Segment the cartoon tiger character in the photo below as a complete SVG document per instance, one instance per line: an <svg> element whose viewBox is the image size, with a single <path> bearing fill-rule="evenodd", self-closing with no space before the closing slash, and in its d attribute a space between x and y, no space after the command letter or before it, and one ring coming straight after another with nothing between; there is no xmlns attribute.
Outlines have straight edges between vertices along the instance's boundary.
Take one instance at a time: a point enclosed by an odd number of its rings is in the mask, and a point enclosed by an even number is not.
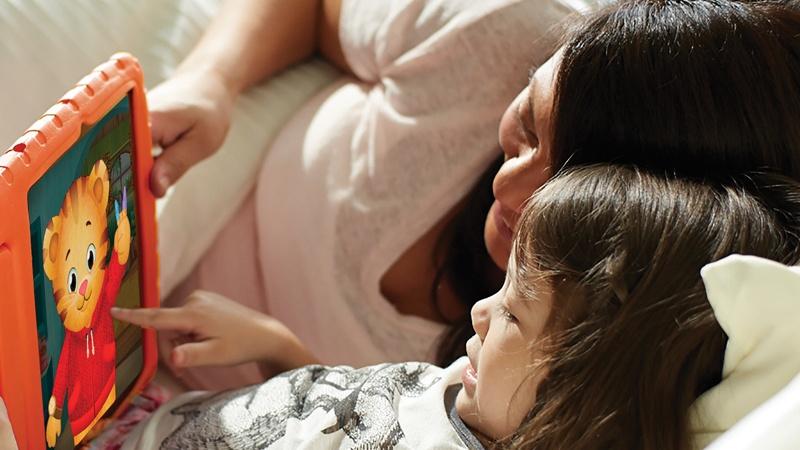
<svg viewBox="0 0 800 450"><path fill-rule="evenodd" d="M65 336L56 374L52 395L49 400L46 434L48 446L53 447L62 431L61 420L66 396L70 424L76 446L116 400L115 348L114 333L110 310L115 303L129 255L131 239L130 225L125 208L119 213L111 258L106 265L109 246L107 211L110 190L109 175L105 163L101 160L94 164L89 175L76 180L68 191L58 215L53 217L47 227L43 240L44 272L52 284L57 309L65 329Z"/></svg>

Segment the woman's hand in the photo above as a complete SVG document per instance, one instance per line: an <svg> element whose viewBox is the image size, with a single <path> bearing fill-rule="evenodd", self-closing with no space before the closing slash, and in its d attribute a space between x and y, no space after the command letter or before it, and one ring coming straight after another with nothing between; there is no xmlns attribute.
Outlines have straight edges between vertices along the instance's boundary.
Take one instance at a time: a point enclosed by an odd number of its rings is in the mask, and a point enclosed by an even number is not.
<svg viewBox="0 0 800 450"><path fill-rule="evenodd" d="M229 128L233 105L236 97L250 87L311 56L318 52L344 71L350 72L339 38L339 19L342 0L230 0L225 3L198 44L180 65L176 75L155 88L148 95L154 144L162 146L164 153L155 161L150 180L152 192L159 198L193 165L214 153L222 144Z"/></svg>
<svg viewBox="0 0 800 450"><path fill-rule="evenodd" d="M162 197L170 186L176 182L189 168L216 152L222 144L229 130L236 94L228 88L223 78L212 72L186 71L181 72L154 88L148 95L153 144L162 147L163 153L157 157L150 175L151 190L158 197Z"/></svg>
<svg viewBox="0 0 800 450"><path fill-rule="evenodd" d="M6 408L2 398L0 398L0 450L17 450L18 448L8 416Z"/></svg>
<svg viewBox="0 0 800 450"><path fill-rule="evenodd" d="M185 305L177 308L112 309L112 316L117 319L156 330L177 332L178 336L170 353L169 364L175 369L199 366L227 366L250 362L263 362L274 370L283 371L316 363L315 359L292 332L278 320L243 306L220 295L198 290L190 296Z"/></svg>

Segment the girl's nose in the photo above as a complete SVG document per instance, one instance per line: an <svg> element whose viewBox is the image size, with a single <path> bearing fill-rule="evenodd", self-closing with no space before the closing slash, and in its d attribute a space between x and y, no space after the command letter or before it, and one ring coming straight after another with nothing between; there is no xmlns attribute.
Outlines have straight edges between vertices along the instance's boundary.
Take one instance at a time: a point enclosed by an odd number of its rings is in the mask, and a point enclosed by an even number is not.
<svg viewBox="0 0 800 450"><path fill-rule="evenodd" d="M88 280L86 279L84 279L81 284L79 288L79 294L84 297L88 286Z"/></svg>
<svg viewBox="0 0 800 450"><path fill-rule="evenodd" d="M481 300L474 304L471 310L471 316L473 328L480 339L483 340L488 332L489 318L490 317L489 310L489 305L491 297Z"/></svg>

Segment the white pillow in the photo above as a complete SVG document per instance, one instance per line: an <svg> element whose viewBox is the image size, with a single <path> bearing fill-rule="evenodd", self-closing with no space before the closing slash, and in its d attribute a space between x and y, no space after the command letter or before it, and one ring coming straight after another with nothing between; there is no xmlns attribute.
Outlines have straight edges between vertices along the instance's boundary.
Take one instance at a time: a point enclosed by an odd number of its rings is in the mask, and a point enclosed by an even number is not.
<svg viewBox="0 0 800 450"><path fill-rule="evenodd" d="M340 76L339 72L325 62L315 60L283 73L266 84L254 88L241 98L235 110L229 134L224 144L216 154L192 168L170 191L167 197L157 204L159 223L159 248L161 276L161 295L166 296L184 279L214 241L218 233L235 213L253 188L263 159L273 140L291 116L317 92Z"/></svg>
<svg viewBox="0 0 800 450"><path fill-rule="evenodd" d="M724 358L722 382L702 395L693 405L691 419L698 447L704 447L786 386L800 371L800 268L786 266L776 262L752 256L733 255L703 268L701 273L705 284L708 298L717 319L729 338Z"/></svg>
<svg viewBox="0 0 800 450"><path fill-rule="evenodd" d="M800 444L800 376L796 376L790 384L753 412L747 416L713 443L707 450L796 450Z"/></svg>

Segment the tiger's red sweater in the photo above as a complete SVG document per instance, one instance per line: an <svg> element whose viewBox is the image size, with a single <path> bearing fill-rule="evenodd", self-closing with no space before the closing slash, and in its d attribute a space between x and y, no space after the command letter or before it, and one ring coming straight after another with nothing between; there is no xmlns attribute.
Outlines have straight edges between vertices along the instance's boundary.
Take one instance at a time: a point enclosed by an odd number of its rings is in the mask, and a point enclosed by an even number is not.
<svg viewBox="0 0 800 450"><path fill-rule="evenodd" d="M106 273L97 306L94 312L90 326L78 332L66 331L64 342L61 352L53 390L56 406L62 409L65 392L68 394L67 409L73 435L77 435L84 431L100 413L115 383L116 354L113 324L110 312L115 303L125 269L119 262L117 252L113 251Z"/></svg>

